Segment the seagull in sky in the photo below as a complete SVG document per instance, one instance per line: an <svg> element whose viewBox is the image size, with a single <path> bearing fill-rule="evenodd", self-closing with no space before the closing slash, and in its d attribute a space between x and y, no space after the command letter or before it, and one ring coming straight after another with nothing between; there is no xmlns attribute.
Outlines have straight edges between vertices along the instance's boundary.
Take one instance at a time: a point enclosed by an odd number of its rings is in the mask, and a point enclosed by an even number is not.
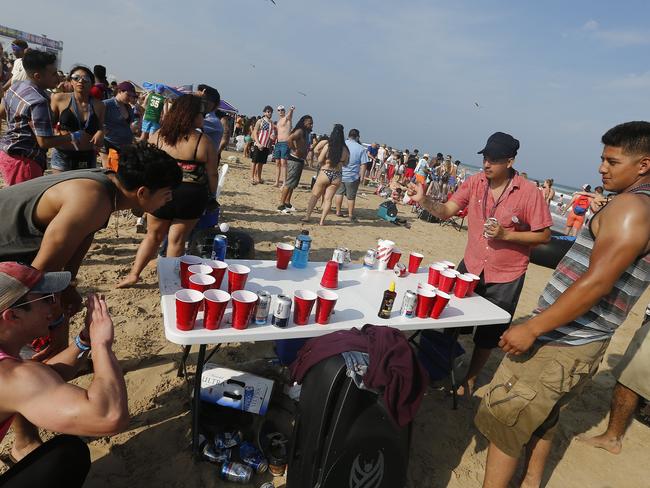
<svg viewBox="0 0 650 488"><path fill-rule="evenodd" d="M299 93L301 95L306 97L308 95L305 93L300 91L296 92Z"/></svg>

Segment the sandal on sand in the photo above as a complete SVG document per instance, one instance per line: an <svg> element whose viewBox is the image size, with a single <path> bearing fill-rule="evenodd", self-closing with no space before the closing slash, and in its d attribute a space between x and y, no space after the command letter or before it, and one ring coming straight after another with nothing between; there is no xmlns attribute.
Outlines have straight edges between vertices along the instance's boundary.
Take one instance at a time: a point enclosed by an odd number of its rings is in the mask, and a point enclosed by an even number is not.
<svg viewBox="0 0 650 488"><path fill-rule="evenodd" d="M345 218L345 215L340 213L338 213L334 214L338 217L343 218Z"/></svg>
<svg viewBox="0 0 650 488"><path fill-rule="evenodd" d="M17 464L18 460L15 459L11 453L6 453L8 454L4 454L0 455L0 461L4 464L9 468L11 468Z"/></svg>

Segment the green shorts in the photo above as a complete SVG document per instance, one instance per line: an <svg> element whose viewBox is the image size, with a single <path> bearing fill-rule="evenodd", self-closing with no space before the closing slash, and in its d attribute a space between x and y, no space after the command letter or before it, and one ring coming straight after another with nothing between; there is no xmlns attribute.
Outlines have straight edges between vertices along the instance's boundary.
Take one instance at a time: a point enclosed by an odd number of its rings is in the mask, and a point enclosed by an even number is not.
<svg viewBox="0 0 650 488"><path fill-rule="evenodd" d="M479 431L507 455L517 458L521 455L523 449L533 436L544 439L552 439L561 410L596 371L610 341L598 341L587 344L574 346L545 345L537 343L526 353L519 356L507 355L503 360L497 370L480 405L475 418L475 423Z"/></svg>

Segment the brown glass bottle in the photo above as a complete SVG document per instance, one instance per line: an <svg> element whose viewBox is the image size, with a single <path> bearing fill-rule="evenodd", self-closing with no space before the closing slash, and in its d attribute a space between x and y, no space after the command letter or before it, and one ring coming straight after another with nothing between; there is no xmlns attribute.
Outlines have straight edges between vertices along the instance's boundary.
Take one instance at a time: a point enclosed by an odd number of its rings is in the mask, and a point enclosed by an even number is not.
<svg viewBox="0 0 650 488"><path fill-rule="evenodd" d="M381 319L386 319L390 318L392 310L396 296L395 287L395 282L391 282L389 288L384 292L383 297L378 315Z"/></svg>

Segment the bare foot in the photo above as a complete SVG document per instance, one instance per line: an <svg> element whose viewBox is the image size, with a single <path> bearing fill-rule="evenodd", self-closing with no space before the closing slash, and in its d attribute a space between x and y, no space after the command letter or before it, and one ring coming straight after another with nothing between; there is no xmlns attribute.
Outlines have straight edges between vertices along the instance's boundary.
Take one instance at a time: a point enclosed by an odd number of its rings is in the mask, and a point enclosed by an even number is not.
<svg viewBox="0 0 650 488"><path fill-rule="evenodd" d="M320 221L319 224L320 226L324 226L326 225L325 221Z"/></svg>
<svg viewBox="0 0 650 488"><path fill-rule="evenodd" d="M456 394L460 397L467 396L467 398L471 398L473 396L474 392L474 383L473 381L465 380L461 384L456 391Z"/></svg>
<svg viewBox="0 0 650 488"><path fill-rule="evenodd" d="M130 287L134 285L139 281L139 277L134 275L129 274L117 285L116 286L117 289L126 288Z"/></svg>
<svg viewBox="0 0 650 488"><path fill-rule="evenodd" d="M302 222L307 223L309 222L309 218L308 217L304 217L299 220Z"/></svg>
<svg viewBox="0 0 650 488"><path fill-rule="evenodd" d="M578 437L577 440L593 447L600 448L605 450L613 454L619 454L622 450L622 443L621 439L609 437L604 434L600 434L602 435L591 437L591 438L583 436Z"/></svg>

